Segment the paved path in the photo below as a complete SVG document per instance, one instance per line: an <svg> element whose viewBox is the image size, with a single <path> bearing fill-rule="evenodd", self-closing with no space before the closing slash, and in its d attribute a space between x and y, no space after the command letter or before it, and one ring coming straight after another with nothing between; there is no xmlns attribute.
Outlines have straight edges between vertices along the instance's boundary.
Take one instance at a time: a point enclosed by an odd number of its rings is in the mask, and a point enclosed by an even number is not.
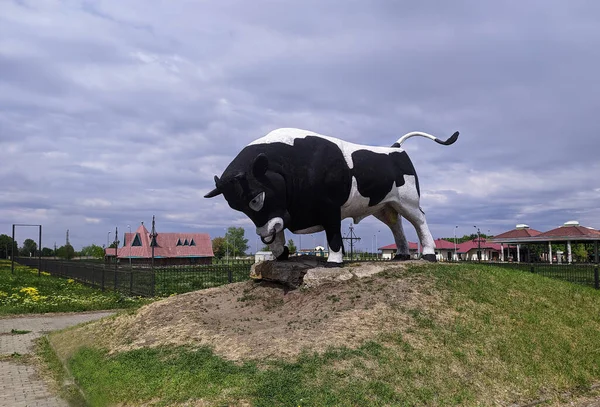
<svg viewBox="0 0 600 407"><path fill-rule="evenodd" d="M51 331L61 329L114 314L110 311L102 311L100 312L53 314L32 315L0 318L0 356L11 355L16 352L23 355L32 353L34 339L38 338ZM32 365L18 363L11 360L0 361L0 407L69 407L65 401L50 393L44 381L40 378ZM32 332L25 334L11 334L12 329Z"/></svg>

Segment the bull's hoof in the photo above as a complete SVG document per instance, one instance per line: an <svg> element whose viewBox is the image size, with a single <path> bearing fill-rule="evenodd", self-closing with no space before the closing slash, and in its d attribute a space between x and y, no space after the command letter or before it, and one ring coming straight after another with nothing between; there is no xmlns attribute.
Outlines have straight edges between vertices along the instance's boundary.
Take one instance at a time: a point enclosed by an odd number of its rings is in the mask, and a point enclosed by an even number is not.
<svg viewBox="0 0 600 407"><path fill-rule="evenodd" d="M287 246L284 246L284 250L283 253L276 258L277 261L283 261L288 259L289 257L289 250Z"/></svg>
<svg viewBox="0 0 600 407"><path fill-rule="evenodd" d="M424 254L422 257L422 259L430 262L437 262L437 260L435 254Z"/></svg>
<svg viewBox="0 0 600 407"><path fill-rule="evenodd" d="M410 260L410 254L396 254L392 260L395 261L403 261Z"/></svg>

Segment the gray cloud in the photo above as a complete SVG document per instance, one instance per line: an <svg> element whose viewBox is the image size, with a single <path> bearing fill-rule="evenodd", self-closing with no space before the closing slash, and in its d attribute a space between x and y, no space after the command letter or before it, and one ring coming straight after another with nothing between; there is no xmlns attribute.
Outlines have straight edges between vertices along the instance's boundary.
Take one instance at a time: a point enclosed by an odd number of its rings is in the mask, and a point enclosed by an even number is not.
<svg viewBox="0 0 600 407"><path fill-rule="evenodd" d="M405 146L419 173L423 194L422 202L435 237L452 236L456 224L460 233L471 233L474 225L498 234L522 222L543 231L574 218L589 226L600 227L596 112L600 110L598 73L600 36L596 20L600 7L596 2L440 2L436 4L387 1L280 2L232 0L176 4L166 0L121 2L73 0L61 3L25 1L0 3L0 148L4 151L0 172L4 192L0 196L0 233L9 233L12 222L43 222L45 242L62 241L67 228L76 247L93 243L102 244L117 224L123 232L156 214L160 231L199 230L218 236L230 224L245 226L254 250L253 225L219 198L208 200L201 197L214 186L212 180L247 143L278 127L300 127L364 144L389 145L404 133L418 129L446 137L460 129L461 139L452 147L442 147L425 140L410 140ZM369 250L376 234L380 245L391 243L391 234L372 218L355 227L364 237L361 246ZM413 241L415 232L407 225L406 232Z"/></svg>

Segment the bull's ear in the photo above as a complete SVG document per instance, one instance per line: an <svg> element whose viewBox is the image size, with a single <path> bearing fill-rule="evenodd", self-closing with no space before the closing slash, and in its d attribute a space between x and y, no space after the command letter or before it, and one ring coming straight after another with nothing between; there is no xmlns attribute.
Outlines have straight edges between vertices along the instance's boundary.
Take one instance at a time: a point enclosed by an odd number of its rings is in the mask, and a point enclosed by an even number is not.
<svg viewBox="0 0 600 407"><path fill-rule="evenodd" d="M252 172L254 176L255 177L259 177L264 175L268 169L269 163L267 156L265 154L261 153L254 160L252 166Z"/></svg>
<svg viewBox="0 0 600 407"><path fill-rule="evenodd" d="M218 195L222 193L223 192L219 189L219 185L220 181L218 177L218 176L215 175L214 179L216 186L217 187L203 197L207 198L211 198Z"/></svg>

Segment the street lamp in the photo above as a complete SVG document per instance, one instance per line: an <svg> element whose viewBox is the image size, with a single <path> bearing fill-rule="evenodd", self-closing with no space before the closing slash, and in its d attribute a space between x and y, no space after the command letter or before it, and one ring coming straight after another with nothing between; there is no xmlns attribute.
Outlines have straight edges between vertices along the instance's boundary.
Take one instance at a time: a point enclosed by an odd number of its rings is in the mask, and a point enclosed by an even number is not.
<svg viewBox="0 0 600 407"><path fill-rule="evenodd" d="M129 232L130 237L129 246L129 260L130 270L132 267L132 259L131 257L132 243L131 226L129 225L127 225ZM126 238L125 241L127 241Z"/></svg>
<svg viewBox="0 0 600 407"><path fill-rule="evenodd" d="M481 245L480 230L475 224L474 227L475 228L477 229L478 241L478 261L481 262Z"/></svg>
<svg viewBox="0 0 600 407"><path fill-rule="evenodd" d="M458 227L456 224L454 231L454 259L457 260L457 252L456 235L456 230Z"/></svg>
<svg viewBox="0 0 600 407"><path fill-rule="evenodd" d="M110 230L107 234L107 242L106 249L108 249L110 245L110 243L109 243L111 231Z"/></svg>

